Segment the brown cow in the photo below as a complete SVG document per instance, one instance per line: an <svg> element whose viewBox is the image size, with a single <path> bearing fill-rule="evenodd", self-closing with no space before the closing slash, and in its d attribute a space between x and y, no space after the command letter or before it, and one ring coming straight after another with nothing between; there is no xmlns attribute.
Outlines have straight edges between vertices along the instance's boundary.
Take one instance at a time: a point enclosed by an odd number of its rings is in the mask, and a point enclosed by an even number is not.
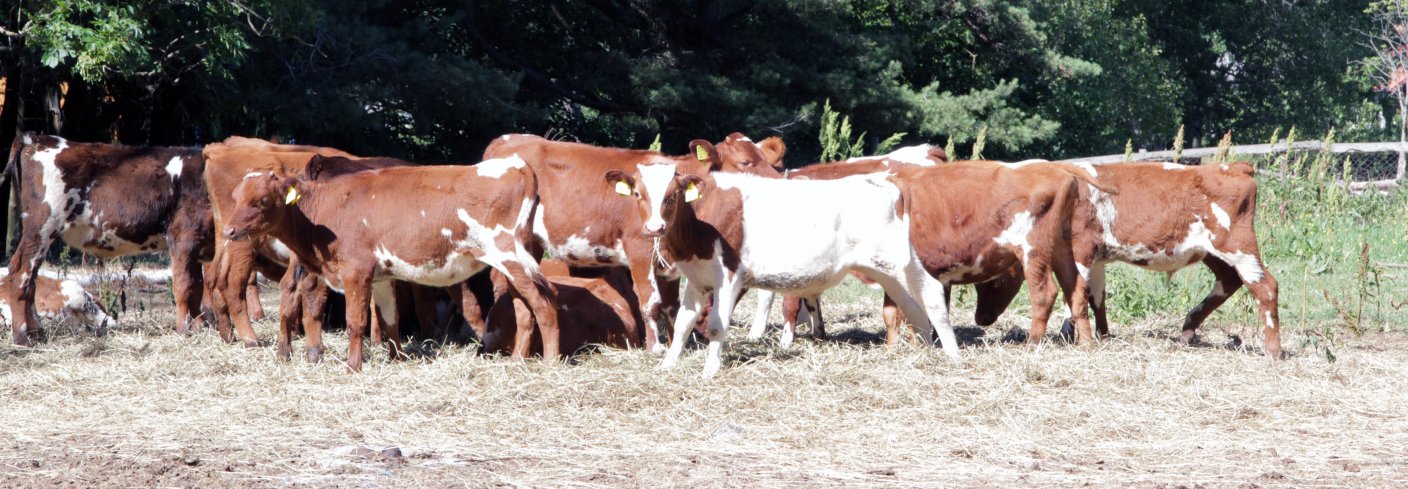
<svg viewBox="0 0 1408 489"><path fill-rule="evenodd" d="M1202 322L1244 284L1257 304L1259 317L1264 321L1264 348L1268 356L1280 359L1278 284L1260 257L1255 222L1257 184L1253 165L1243 162L1214 165L1187 166L1178 164L1141 162L1094 165L1077 162L1103 185L1121 192L1116 195L1092 186L1082 190L1083 205L1078 207L1072 226L1073 251L1081 275L1087 276L1098 335L1108 336L1103 269L1110 262L1127 262L1147 269L1171 273L1200 261L1212 271L1216 281L1212 292L1187 314L1180 339L1189 342ZM1075 329L1079 343L1093 339L1089 326L1076 322Z"/></svg>
<svg viewBox="0 0 1408 489"><path fill-rule="evenodd" d="M1031 290L1032 315L1028 343L1037 344L1045 337L1045 329L1059 284L1076 324L1087 324L1085 275L1079 274L1072 251L1071 232L1072 215L1076 210L1082 182L1113 192L1082 170L1068 165L1037 165L1014 168L983 162L963 162L909 171L901 170L898 179L906 189L911 238L926 270L946 285L980 283L998 279L1019 265ZM887 325L887 336L892 337L897 333ZM1057 282L1051 281L1053 271Z"/></svg>
<svg viewBox="0 0 1408 489"><path fill-rule="evenodd" d="M8 269L19 278L10 284L16 318L12 327L14 344L28 346L42 331L34 308L35 278L52 242L58 237L73 248L103 258L169 250L177 310L177 332L186 333L199 314L203 288L200 261L212 256L211 210L202 179L203 161L197 148L138 147L95 143L73 143L59 137L25 133L15 138L5 174L10 179L19 171L17 183L23 232Z"/></svg>
<svg viewBox="0 0 1408 489"><path fill-rule="evenodd" d="M291 253L282 243L271 239L253 239L233 243L222 235L216 235L214 261L208 290L221 334L226 341L234 341L235 333L231 331L231 321L239 338L246 346L253 347L259 344L247 317L248 290L238 285L250 280L256 270L269 277L285 277ZM232 191L249 172L278 172L285 175L302 173L314 155L352 157L337 149L308 146L275 144L252 138L232 137L223 142L207 145L202 152L206 163L204 175L216 227L223 226L222 218L233 205ZM386 158L372 158L357 169L410 165L403 161ZM314 309L304 316L316 321L305 325L305 331L322 329L316 319L320 310ZM308 361L318 362L321 345L309 342ZM310 300L321 303L326 299L299 297L281 297L281 302ZM298 287L287 280L281 280L281 291L286 293ZM299 316L281 312L281 330L290 318ZM305 288L312 293L322 293L322 289L315 284Z"/></svg>
<svg viewBox="0 0 1408 489"><path fill-rule="evenodd" d="M311 160L304 175L288 179L272 172L251 172L234 189L235 204L223 232L232 240L267 235L283 241L302 264L345 292L350 343L347 365L354 371L360 370L362 359L362 337L368 326L370 303L375 300L379 314L388 327L386 337L393 359L401 355L392 279L439 286L455 285L490 266L508 277L515 291L529 304L543 332L546 359L558 357L557 312L552 300L554 292L522 244L530 238L537 193L535 177L521 158L510 157L483 162L471 167L449 166L396 167L352 173L322 180L316 179L322 157Z"/></svg>
<svg viewBox="0 0 1408 489"><path fill-rule="evenodd" d="M644 338L638 302L632 289L629 273L622 267L604 268L600 277L572 277L566 263L549 259L541 263L541 270L558 291L560 350L564 352L574 352L589 344L599 344L619 348L640 347ZM521 300L506 295L499 298L490 309L487 331L482 339L484 353L511 353L516 357L523 358L542 351L542 339L534 334L535 324Z"/></svg>
<svg viewBox="0 0 1408 489"><path fill-rule="evenodd" d="M41 274L35 278L34 295L34 306L38 315L43 318L55 321L74 321L85 326L89 330L101 335L116 325L116 321L110 316L100 302L91 296L77 281L69 279L60 279ZM10 322L14 320L11 306L15 301L12 294L15 289L12 283L18 277L14 275L5 275L0 281L0 322Z"/></svg>
<svg viewBox="0 0 1408 489"><path fill-rule="evenodd" d="M673 306L678 287L658 287L657 282L668 278L656 274L653 266L655 242L639 232L641 225L633 203L614 194L611 188L582 182L599 182L604 171L636 172L639 166L661 163L677 164L686 171L704 171L709 167L700 163L694 155L671 157L652 151L605 148L576 143L553 141L530 135L505 135L493 142L485 151L484 159L518 156L525 160L538 177L540 198L534 230L537 241L534 248L543 249L577 269L624 265L630 270L635 292L641 303L642 315L646 322L646 348L657 352L658 332L656 317ZM750 173L775 177L780 176L773 165L780 163L786 147L776 136L756 143L735 132L714 148L721 161L720 171Z"/></svg>

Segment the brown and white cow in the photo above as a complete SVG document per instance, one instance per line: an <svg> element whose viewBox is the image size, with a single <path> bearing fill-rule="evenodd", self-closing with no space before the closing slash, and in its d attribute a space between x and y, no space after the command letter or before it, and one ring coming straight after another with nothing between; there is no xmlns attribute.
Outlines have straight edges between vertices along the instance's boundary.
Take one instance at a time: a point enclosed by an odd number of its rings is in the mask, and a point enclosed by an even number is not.
<svg viewBox="0 0 1408 489"><path fill-rule="evenodd" d="M220 333L226 341L234 341L236 337L249 347L260 345L246 314L250 302L249 290L238 285L250 281L256 270L269 277L287 277L281 280L281 292L288 293L292 290L305 290L311 293L325 293L316 285L299 289L287 274L286 266L291 257L289 250L279 240L261 238L232 242L220 233L216 235L208 289ZM233 190L249 172L271 172L285 176L303 173L314 156L342 157L359 162L357 169L403 166L411 163L387 158L357 158L337 149L311 146L274 144L263 140L236 136L206 146L203 151L205 166L204 178L217 228L223 227L223 218L233 206ZM308 358L312 363L318 361L322 346L312 342L320 337L309 335ZM316 320L304 325L305 331L320 330L318 309L311 309L303 317ZM311 301L321 304L325 299L317 297L304 297L300 294L294 297L281 297L281 303ZM288 327L288 320L301 315L281 314L281 331ZM285 356L281 343L280 356Z"/></svg>
<svg viewBox="0 0 1408 489"><path fill-rule="evenodd" d="M1280 359L1278 284L1260 257L1255 222L1257 186L1254 167L1244 162L1190 166L1171 163L1132 162L1095 165L1076 162L1103 185L1118 191L1117 195L1089 185L1082 191L1083 202L1072 219L1073 251L1081 276L1087 276L1098 335L1109 335L1105 294L1105 266L1112 262L1125 262L1156 271L1172 272L1202 261L1212 272L1216 281L1209 296L1187 313L1180 340L1189 342L1202 322L1244 284L1257 304L1259 317L1264 323L1264 348L1268 356ZM1074 324L1078 343L1093 339L1089 326Z"/></svg>
<svg viewBox="0 0 1408 489"><path fill-rule="evenodd" d="M117 325L115 320L111 317L101 303L85 290L78 281L70 279L60 279L42 274L35 277L34 294L34 307L41 318L53 321L69 321L84 325L89 330L101 335ZM15 320L13 305L15 288L12 282L17 281L17 276L6 274L0 281L0 322L11 322Z"/></svg>
<svg viewBox="0 0 1408 489"><path fill-rule="evenodd" d="M59 137L25 133L14 139L6 172L7 178L16 178L23 231L8 269L18 278L10 283L15 318L12 329L14 343L28 346L41 331L34 305L36 276L53 240L60 238L72 248L103 258L162 251L170 252L177 311L177 332L186 333L199 314L203 287L200 261L212 254L210 206L201 176L204 164L198 148L141 147L93 143L74 143Z"/></svg>
<svg viewBox="0 0 1408 489"><path fill-rule="evenodd" d="M559 311L560 351L569 353L577 351L591 343L618 348L640 347L644 338L638 301L632 289L629 273L622 267L602 268L599 277L572 277L566 263L551 259L541 262L541 270L557 290L557 303ZM486 334L482 335L482 348L485 353L511 353L516 357L525 357L542 352L542 337L534 334L537 325L521 300L505 294L497 300L490 309Z"/></svg>
<svg viewBox="0 0 1408 489"><path fill-rule="evenodd" d="M721 347L727 336L727 319L745 286L811 297L835 285L854 271L879 282L928 338L929 317L946 315L940 283L926 273L910 241L910 227L903 214L907 204L899 187L878 175L832 180L786 180L723 172L707 172L722 165L711 144L697 140L691 143L692 152L708 166L675 164L669 162L640 164L629 173L615 169L605 172L605 187L626 196L617 198L634 204L645 235L659 238L659 254L687 279L670 349L660 366L668 369L677 363L687 336L711 291L714 303L708 315L708 349L703 374L710 377L721 369ZM945 354L958 357L956 340L945 319L936 321Z"/></svg>
<svg viewBox="0 0 1408 489"><path fill-rule="evenodd" d="M1085 275L1080 273L1072 249L1072 221L1084 183L1112 193L1117 191L1100 183L1082 169L1069 165L1026 165L1015 167L984 162L960 162L914 170L900 170L897 179L905 187L912 239L925 269L946 286L1009 280L1002 277L1019 266L1029 287L1032 309L1028 343L1041 343L1059 285L1075 323L1088 325ZM886 335L892 337L897 333L891 329Z"/></svg>
<svg viewBox="0 0 1408 489"><path fill-rule="evenodd" d="M361 370L362 338L368 328L371 301L388 327L386 336L394 359L400 355L392 279L437 286L455 285L488 267L503 273L532 310L543 333L546 359L557 358L557 311L552 302L553 290L539 272L537 263L523 246L530 237L537 196L535 177L521 158L511 156L470 166L424 166L384 168L317 180L319 157L310 161L305 175L289 179L272 172L253 172L234 188L234 204L223 231L232 240L255 236L271 236L283 242L302 264L345 293L350 342L348 364L353 371Z"/></svg>
<svg viewBox="0 0 1408 489"><path fill-rule="evenodd" d="M653 266L655 241L640 232L641 226L634 204L613 193L611 188L583 182L598 182L605 171L635 172L637 165L674 164L689 172L702 172L710 168L692 156L671 157L652 151L596 147L577 143L554 141L531 135L503 135L486 149L484 159L517 156L525 160L538 177L540 198L534 230L537 241L534 248L544 250L575 268L590 268L624 265L629 269L646 324L646 348L654 352L657 348L658 332L656 317L672 306L678 286L658 284L668 278L656 274ZM757 143L735 132L714 148L721 163L717 171L750 173L775 177L780 176L773 165L780 163L786 147L776 136Z"/></svg>

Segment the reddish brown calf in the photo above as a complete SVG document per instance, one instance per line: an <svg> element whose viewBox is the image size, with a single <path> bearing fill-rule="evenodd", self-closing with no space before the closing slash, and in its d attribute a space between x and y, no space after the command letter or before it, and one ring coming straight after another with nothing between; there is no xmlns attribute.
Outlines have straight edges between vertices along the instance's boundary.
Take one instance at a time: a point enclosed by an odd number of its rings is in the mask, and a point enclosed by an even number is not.
<svg viewBox="0 0 1408 489"><path fill-rule="evenodd" d="M394 359L400 355L395 298L391 283L393 279L437 286L452 286L489 267L506 275L516 292L530 306L543 332L546 359L558 357L557 312L552 300L555 292L538 271L537 263L522 245L530 236L537 196L535 177L521 158L509 157L480 163L474 167L442 166L395 167L347 174L323 180L315 180L322 157L311 160L305 176L289 179L267 171L248 174L234 190L235 205L223 232L231 239L269 235L285 243L300 262L345 293L350 341L348 365L355 372L362 364L361 340L368 327L371 301L375 300L380 317L387 325L387 339Z"/></svg>

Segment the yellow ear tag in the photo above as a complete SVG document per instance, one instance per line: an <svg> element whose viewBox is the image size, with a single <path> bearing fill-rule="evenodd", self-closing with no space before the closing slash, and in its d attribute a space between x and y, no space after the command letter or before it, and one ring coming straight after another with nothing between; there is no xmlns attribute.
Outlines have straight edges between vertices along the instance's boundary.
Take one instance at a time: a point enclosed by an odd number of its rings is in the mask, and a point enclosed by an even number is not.
<svg viewBox="0 0 1408 489"><path fill-rule="evenodd" d="M696 153L696 158L700 161L707 161L709 156L707 150L701 145L695 147Z"/></svg>
<svg viewBox="0 0 1408 489"><path fill-rule="evenodd" d="M624 181L617 181L615 187L615 191L619 194L625 196L631 196L633 192L631 185Z"/></svg>
<svg viewBox="0 0 1408 489"><path fill-rule="evenodd" d="M685 190L685 202L689 203L699 199L700 195L700 191L695 183L691 182Z"/></svg>
<svg viewBox="0 0 1408 489"><path fill-rule="evenodd" d="M287 193L285 197L285 205L291 205L296 204L301 198L301 194L297 190L295 186L290 186Z"/></svg>

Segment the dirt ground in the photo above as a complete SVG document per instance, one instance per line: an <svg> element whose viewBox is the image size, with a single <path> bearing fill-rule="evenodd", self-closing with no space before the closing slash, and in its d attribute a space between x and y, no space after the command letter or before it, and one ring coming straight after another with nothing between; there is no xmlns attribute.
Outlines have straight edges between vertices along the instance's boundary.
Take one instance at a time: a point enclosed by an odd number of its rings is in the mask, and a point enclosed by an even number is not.
<svg viewBox="0 0 1408 489"><path fill-rule="evenodd" d="M852 283L825 303L833 341L802 339L787 352L777 349L775 330L760 342L742 340L752 309L751 297L739 307L723 374L701 381L702 351L690 350L677 370L656 372L657 356L639 351L607 351L579 357L571 366L478 357L468 348L426 346L424 359L390 363L377 347L361 375L344 372L345 335L331 333L329 360L320 365L276 362L271 348L247 349L221 343L210 330L188 338L170 334L172 317L158 295L135 301L119 329L100 339L65 325L50 325L51 339L35 349L0 346L0 478L7 487L185 486L512 487L1008 487L1406 487L1408 477L1408 336L1380 333L1341 338L1334 364L1317 354L1293 325L1283 334L1292 358L1274 363L1258 352L1259 339L1230 337L1251 328L1214 322L1194 348L1173 343L1179 316L1115 328L1116 337L1091 347L1073 347L1054 340L1033 351L1020 344L1023 311L1014 311L992 328L971 327L970 311L955 311L964 345L962 361L947 361L931 348L883 346L877 298ZM262 338L273 337L271 319L257 323Z"/></svg>

